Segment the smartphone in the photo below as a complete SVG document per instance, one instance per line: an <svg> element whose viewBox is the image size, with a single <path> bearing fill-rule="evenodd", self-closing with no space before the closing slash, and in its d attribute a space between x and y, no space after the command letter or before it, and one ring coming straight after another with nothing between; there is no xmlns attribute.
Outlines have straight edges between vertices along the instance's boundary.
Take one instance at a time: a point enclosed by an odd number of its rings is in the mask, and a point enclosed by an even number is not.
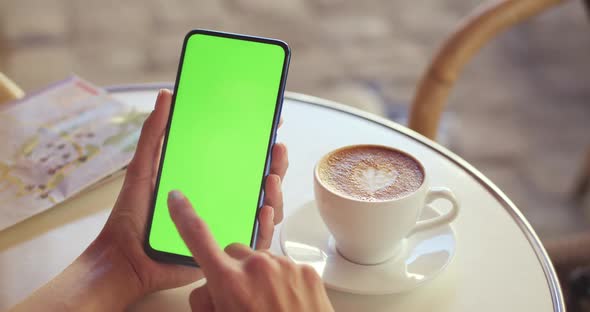
<svg viewBox="0 0 590 312"><path fill-rule="evenodd" d="M205 30L193 30L186 35L182 50L168 123L163 144L151 210L148 218L145 245L146 254L156 260L197 266L189 250L178 233L169 215L167 204L168 191L179 189L191 202L196 212L208 225L217 243L223 248L232 243L241 243L255 248L258 228L258 213L264 198L263 182L269 170L272 147L274 143L282 106L283 96L290 57L290 49L286 43L279 40Z"/></svg>

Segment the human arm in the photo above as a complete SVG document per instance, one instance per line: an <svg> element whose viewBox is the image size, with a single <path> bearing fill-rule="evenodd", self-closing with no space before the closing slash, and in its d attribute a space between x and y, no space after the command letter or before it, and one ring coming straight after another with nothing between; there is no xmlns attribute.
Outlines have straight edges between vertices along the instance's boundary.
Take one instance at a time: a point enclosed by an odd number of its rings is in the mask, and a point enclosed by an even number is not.
<svg viewBox="0 0 590 312"><path fill-rule="evenodd" d="M128 167L124 183L115 205L102 231L88 248L61 273L22 302L13 308L13 311L35 311L40 309L46 311L89 311L96 310L119 311L142 296L158 290L177 287L188 284L202 277L200 270L191 267L157 262L148 257L142 248L145 235L145 226L151 203L158 167L163 138L170 108L172 93L167 90L161 90L157 98L155 108L144 124L135 155ZM275 224L283 220L281 182L286 172L288 164L286 147L282 144L276 144L273 148L270 172L265 185L265 205L259 215L259 248L269 248Z"/></svg>

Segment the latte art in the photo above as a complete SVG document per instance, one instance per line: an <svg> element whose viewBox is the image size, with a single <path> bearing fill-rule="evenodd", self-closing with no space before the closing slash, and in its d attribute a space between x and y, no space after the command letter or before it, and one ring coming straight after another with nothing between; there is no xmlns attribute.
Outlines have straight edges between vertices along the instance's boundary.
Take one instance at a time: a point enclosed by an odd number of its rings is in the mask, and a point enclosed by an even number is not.
<svg viewBox="0 0 590 312"><path fill-rule="evenodd" d="M356 178L359 182L359 187L373 193L380 190L390 186L394 183L397 178L399 174L396 170L391 170L379 169L372 167L368 167L363 169L359 170Z"/></svg>
<svg viewBox="0 0 590 312"><path fill-rule="evenodd" d="M318 165L319 178L328 188L337 193L362 200L373 201L388 200L402 197L415 191L420 187L424 179L424 173L422 167L410 156L402 152L382 146L370 145L362 145L338 150L326 156Z"/></svg>

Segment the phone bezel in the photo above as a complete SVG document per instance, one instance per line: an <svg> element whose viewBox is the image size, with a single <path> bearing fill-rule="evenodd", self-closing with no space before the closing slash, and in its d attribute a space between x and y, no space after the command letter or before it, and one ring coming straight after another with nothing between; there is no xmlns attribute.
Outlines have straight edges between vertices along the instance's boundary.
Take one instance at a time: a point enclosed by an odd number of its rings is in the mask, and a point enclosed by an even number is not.
<svg viewBox="0 0 590 312"><path fill-rule="evenodd" d="M258 235L258 218L264 197L264 182L269 173L271 160L272 148L275 142L277 130L281 114L286 81L290 58L290 49L286 42L280 40L246 35L224 32L201 29L196 29L188 32L184 39L176 77L174 89L160 160L158 167L158 172L151 202L151 205L146 224L146 229L144 241L144 250L149 257L157 261L194 266L199 266L192 257L157 250L151 247L149 240L155 207L157 192L159 185L162 167L165 156L167 143L176 100L176 96L188 41L194 35L202 35L215 36L247 41L252 41L280 46L283 50L285 55L282 69L281 78L276 101L272 127L267 146L265 165L259 193L258 205L253 223L253 227L250 244L251 248L256 248L256 243Z"/></svg>

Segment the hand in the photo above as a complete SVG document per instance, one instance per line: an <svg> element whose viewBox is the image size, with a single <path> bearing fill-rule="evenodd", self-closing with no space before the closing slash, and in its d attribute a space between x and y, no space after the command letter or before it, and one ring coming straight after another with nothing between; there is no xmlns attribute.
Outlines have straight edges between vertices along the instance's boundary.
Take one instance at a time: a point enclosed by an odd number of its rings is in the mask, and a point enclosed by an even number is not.
<svg viewBox="0 0 590 312"><path fill-rule="evenodd" d="M199 279L202 275L199 269L178 265L159 263L148 257L143 249L147 217L150 207L156 179L163 139L171 103L171 91L161 90L156 101L155 109L145 121L135 155L128 167L123 186L116 203L105 226L87 253L103 254L105 249L111 250L108 254L119 255L118 264L126 269L135 286L131 287L135 293L131 300L157 290L182 286ZM283 219L283 201L281 187L281 182L285 175L288 165L286 145L277 143L272 150L272 162L269 175L266 180L265 189L265 204L260 213L259 221L260 225L257 247L265 249L270 247L275 224Z"/></svg>
<svg viewBox="0 0 590 312"><path fill-rule="evenodd" d="M320 278L312 267L297 265L286 257L273 256L269 251L253 251L249 247L239 244L232 244L225 249L225 253L219 248L205 222L196 215L188 200L178 191L171 191L168 198L169 212L180 234L207 278L207 284L194 290L190 296L191 310L201 312L220 311L333 311L332 307Z"/></svg>

